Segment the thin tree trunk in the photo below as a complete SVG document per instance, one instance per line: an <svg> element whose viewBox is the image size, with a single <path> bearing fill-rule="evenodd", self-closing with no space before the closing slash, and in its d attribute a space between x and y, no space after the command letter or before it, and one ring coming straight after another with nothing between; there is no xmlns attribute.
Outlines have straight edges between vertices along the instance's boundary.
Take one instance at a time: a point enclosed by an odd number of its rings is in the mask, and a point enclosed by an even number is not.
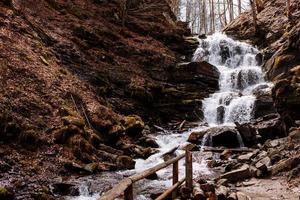
<svg viewBox="0 0 300 200"><path fill-rule="evenodd" d="M240 15L242 11L240 10L242 10L241 5L241 0L238 0L238 11L239 15Z"/></svg>
<svg viewBox="0 0 300 200"><path fill-rule="evenodd" d="M219 21L222 29L224 26L222 19L221 10L220 4L220 0L218 0L218 13Z"/></svg>
<svg viewBox="0 0 300 200"><path fill-rule="evenodd" d="M250 0L251 8L252 6L252 11L253 23L255 30L256 33L257 29L257 18L255 0Z"/></svg>
<svg viewBox="0 0 300 200"><path fill-rule="evenodd" d="M291 19L290 4L290 0L287 0L286 7L286 12L288 20L290 21Z"/></svg>
<svg viewBox="0 0 300 200"><path fill-rule="evenodd" d="M225 1L227 0L223 0L223 4L224 16L224 23L226 27L227 23L227 17L226 14L227 16L226 9L226 2Z"/></svg>
<svg viewBox="0 0 300 200"><path fill-rule="evenodd" d="M212 33L216 32L215 31L215 9L214 0L211 1L211 6L212 16L211 14L212 20L211 18L212 22L211 20L212 24Z"/></svg>
<svg viewBox="0 0 300 200"><path fill-rule="evenodd" d="M206 0L203 0L203 19L204 29L204 33L207 34L207 21L206 14L207 16L206 7Z"/></svg>

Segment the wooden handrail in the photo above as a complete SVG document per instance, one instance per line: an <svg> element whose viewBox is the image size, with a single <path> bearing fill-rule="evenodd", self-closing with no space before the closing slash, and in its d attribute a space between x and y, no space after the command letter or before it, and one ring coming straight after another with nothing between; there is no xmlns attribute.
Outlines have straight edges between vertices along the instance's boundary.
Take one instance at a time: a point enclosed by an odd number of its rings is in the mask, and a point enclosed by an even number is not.
<svg viewBox="0 0 300 200"><path fill-rule="evenodd" d="M186 178L183 179L179 181L178 182L178 161L185 157L187 162L191 162L191 152L187 150L186 149L186 153L178 156L163 163L157 165L142 172L136 174L124 179L117 185L110 190L104 193L105 194L98 199L99 200L113 200L120 196L124 193L125 199L126 200L132 200L133 198L132 189L133 191L133 183L134 183L149 176L162 169L167 167L172 164L173 164L173 170L177 170L177 171L173 172L173 186L167 190L167 191L162 194L163 195L167 193L167 196L171 194L168 193L171 191L171 193L175 191L186 179ZM187 172L185 173L193 173L190 171L192 163L188 164L186 164L186 167L190 169L185 171ZM185 174L188 179L189 179L193 178L191 174ZM192 180L188 180L189 184ZM177 193L173 193L173 195Z"/></svg>

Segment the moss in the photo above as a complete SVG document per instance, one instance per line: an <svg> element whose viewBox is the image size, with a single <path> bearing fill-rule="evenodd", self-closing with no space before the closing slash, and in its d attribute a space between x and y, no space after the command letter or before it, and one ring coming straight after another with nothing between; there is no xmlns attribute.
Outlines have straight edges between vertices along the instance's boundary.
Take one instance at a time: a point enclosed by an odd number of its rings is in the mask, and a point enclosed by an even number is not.
<svg viewBox="0 0 300 200"><path fill-rule="evenodd" d="M128 115L130 116L126 116L125 119L124 125L126 133L130 134L134 134L135 135L140 134L142 130L143 130L145 125L143 121L140 116L136 115Z"/></svg>
<svg viewBox="0 0 300 200"><path fill-rule="evenodd" d="M80 134L81 132L81 131L77 126L73 125L69 124L71 125L65 126L59 129L54 132L54 142L60 144L65 144L70 137L76 134Z"/></svg>
<svg viewBox="0 0 300 200"><path fill-rule="evenodd" d="M135 165L135 161L131 158L127 156L119 156L116 161L118 169L134 169Z"/></svg>
<svg viewBox="0 0 300 200"><path fill-rule="evenodd" d="M60 113L64 116L74 116L74 117L78 116L78 114L72 106L66 104L62 105L62 106L60 110Z"/></svg>
<svg viewBox="0 0 300 200"><path fill-rule="evenodd" d="M274 67L272 68L277 69L287 64L288 64L288 62L292 61L295 57L296 56L292 55L286 54L288 55L282 55L276 56L274 62Z"/></svg>
<svg viewBox="0 0 300 200"><path fill-rule="evenodd" d="M64 125L74 125L78 127L82 127L81 128L85 126L85 122L84 119L83 119L80 117L68 116L63 117L62 119L64 123Z"/></svg>
<svg viewBox="0 0 300 200"><path fill-rule="evenodd" d="M14 196L12 192L7 189L7 188L0 186L0 199L3 200L9 200L13 199L13 195Z"/></svg>

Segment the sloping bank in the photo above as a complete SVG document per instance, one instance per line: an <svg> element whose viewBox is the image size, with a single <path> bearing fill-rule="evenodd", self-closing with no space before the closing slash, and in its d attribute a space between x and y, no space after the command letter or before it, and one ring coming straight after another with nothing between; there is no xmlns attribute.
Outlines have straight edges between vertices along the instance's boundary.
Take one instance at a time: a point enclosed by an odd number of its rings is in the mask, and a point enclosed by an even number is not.
<svg viewBox="0 0 300 200"><path fill-rule="evenodd" d="M19 199L51 199L53 194L50 185L55 181L60 186L69 188L69 186L61 184L62 180L74 174L86 174L135 167L132 158L140 157L144 158L155 152L156 143L147 136L151 131L144 123L163 123L173 119L181 121L184 119L195 120L201 117L201 100L218 88L218 71L212 66L206 63L197 63L187 64L198 44L195 40L187 37L191 35L185 23L177 22L167 2L163 0L129 1L126 12L122 12L121 0L88 0L82 1L46 0L36 1L6 0L0 2L0 140L0 181L1 199L10 199L14 196Z"/></svg>

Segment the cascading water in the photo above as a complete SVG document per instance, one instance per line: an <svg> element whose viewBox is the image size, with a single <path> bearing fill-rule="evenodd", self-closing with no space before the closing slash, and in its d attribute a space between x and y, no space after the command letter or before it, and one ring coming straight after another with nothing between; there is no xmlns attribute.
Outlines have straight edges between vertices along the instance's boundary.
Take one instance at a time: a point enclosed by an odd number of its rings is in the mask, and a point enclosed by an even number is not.
<svg viewBox="0 0 300 200"><path fill-rule="evenodd" d="M235 122L246 122L251 119L255 100L253 92L260 84L264 84L263 75L255 56L259 54L259 51L250 45L235 41L220 33L208 37L208 38L200 41L200 44L194 55L193 61L206 61L216 66L220 70L219 91L211 95L203 101L203 107L204 117L210 126L231 125ZM179 149L186 144L186 142L191 130L180 134L176 133L163 133L156 136L156 140L160 147L160 152L151 156L147 160L137 159L135 170L130 170L116 173L122 176L128 176L134 173L139 172L163 162L163 154L176 147ZM139 194L136 198L140 200L151 199L145 194L149 195L149 191L165 189L171 186L171 169L163 169L157 173L160 179L156 180L141 182L137 189ZM196 151L193 155L193 171L195 176L202 175L211 175L211 171L207 168L205 159L203 159L203 155L197 155ZM70 199L77 200L94 200L99 196L89 194L86 189L81 192L82 196ZM205 135L203 139L202 144L211 143L209 135ZM180 175L184 176L184 162L180 162ZM207 129L210 127L199 126L192 131L197 131ZM241 147L243 147L242 137L238 134L236 135ZM182 150L177 150L176 153L183 153Z"/></svg>
<svg viewBox="0 0 300 200"><path fill-rule="evenodd" d="M215 34L207 37L207 39L201 40L198 48L194 54L193 61L206 61L217 67L220 72L219 87L219 91L211 95L203 101L203 111L206 122L211 126L231 124L235 122L241 123L250 121L252 117L255 100L255 96L253 94L254 89L261 84L265 84L264 81L263 74L259 65L259 51L255 48L248 44L236 41L220 33Z"/></svg>

